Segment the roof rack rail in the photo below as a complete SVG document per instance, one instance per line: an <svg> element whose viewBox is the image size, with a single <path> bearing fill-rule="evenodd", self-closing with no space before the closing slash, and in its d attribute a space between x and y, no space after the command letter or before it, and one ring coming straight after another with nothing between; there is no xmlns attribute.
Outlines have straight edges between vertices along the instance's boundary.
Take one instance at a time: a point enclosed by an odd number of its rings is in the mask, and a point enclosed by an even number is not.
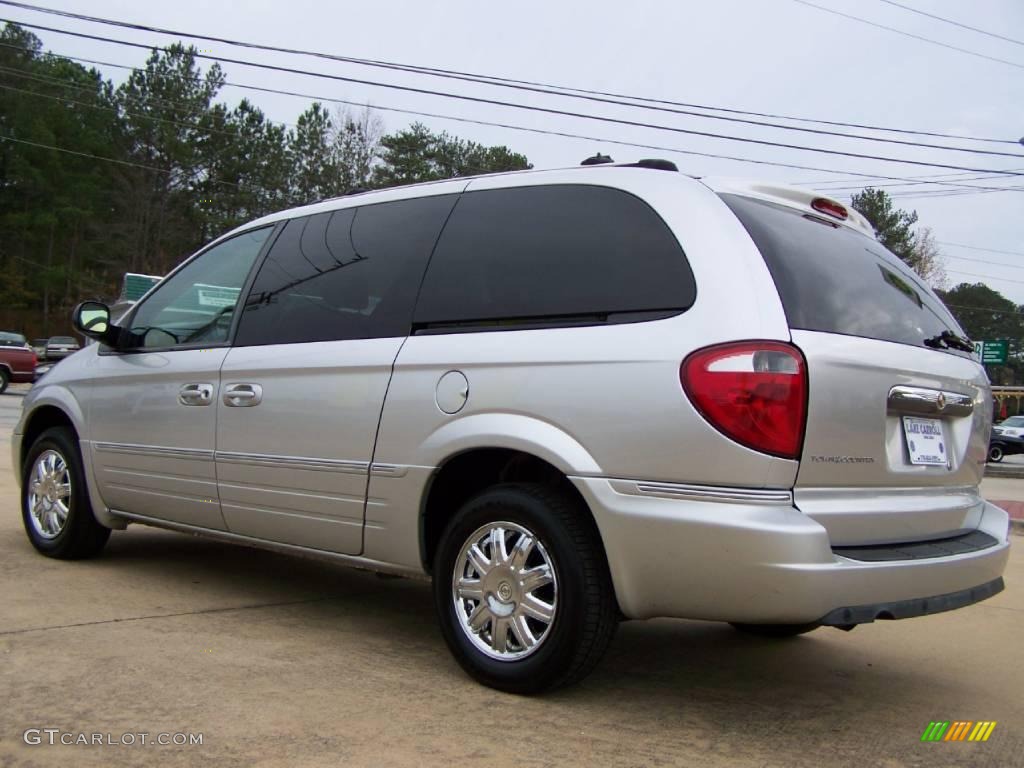
<svg viewBox="0 0 1024 768"><path fill-rule="evenodd" d="M596 154L587 158L580 163L581 166L599 165L613 163L614 161L609 155L603 155L599 152Z"/></svg>

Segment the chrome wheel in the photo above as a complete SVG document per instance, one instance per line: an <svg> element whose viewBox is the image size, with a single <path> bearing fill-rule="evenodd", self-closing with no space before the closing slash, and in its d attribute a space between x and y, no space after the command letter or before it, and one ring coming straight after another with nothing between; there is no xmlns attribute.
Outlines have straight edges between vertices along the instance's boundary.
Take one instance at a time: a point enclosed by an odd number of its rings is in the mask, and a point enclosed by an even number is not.
<svg viewBox="0 0 1024 768"><path fill-rule="evenodd" d="M52 449L45 451L38 456L31 472L27 497L29 516L35 532L44 539L54 539L62 532L67 521L70 509L71 487L70 471L66 461L60 453Z"/></svg>
<svg viewBox="0 0 1024 768"><path fill-rule="evenodd" d="M451 591L459 626L475 647L489 657L502 661L511 661L524 658L535 652L550 635L558 607L558 587L554 561L538 538L526 528L510 522L494 522L478 528L465 542L455 563Z"/></svg>

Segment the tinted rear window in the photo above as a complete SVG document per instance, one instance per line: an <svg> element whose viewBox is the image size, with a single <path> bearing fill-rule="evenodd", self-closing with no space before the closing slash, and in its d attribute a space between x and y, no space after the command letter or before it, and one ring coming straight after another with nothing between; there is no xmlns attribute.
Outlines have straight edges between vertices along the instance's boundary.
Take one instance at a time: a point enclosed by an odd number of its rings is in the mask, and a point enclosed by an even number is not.
<svg viewBox="0 0 1024 768"><path fill-rule="evenodd" d="M468 192L460 198L431 258L414 318L417 324L475 323L540 318L589 318L600 323L616 313L678 312L691 306L695 297L694 278L678 241L660 216L641 199L616 189L581 185L554 185Z"/></svg>
<svg viewBox="0 0 1024 768"><path fill-rule="evenodd" d="M924 340L948 330L962 336L963 332L943 304L912 270L874 239L854 231L781 206L726 193L722 198L744 225L762 254L775 282L791 328L863 337L924 347ZM970 354L952 350L942 350L965 356Z"/></svg>

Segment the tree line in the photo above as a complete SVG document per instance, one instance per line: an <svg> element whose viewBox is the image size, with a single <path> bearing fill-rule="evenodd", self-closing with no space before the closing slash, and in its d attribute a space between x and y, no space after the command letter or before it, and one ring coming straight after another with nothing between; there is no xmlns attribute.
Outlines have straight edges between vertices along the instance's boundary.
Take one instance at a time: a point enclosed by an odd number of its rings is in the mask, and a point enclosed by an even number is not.
<svg viewBox="0 0 1024 768"><path fill-rule="evenodd" d="M373 109L334 108L313 102L290 127L272 121L246 98L233 107L218 100L226 77L216 62L203 70L193 47L176 44L154 52L117 87L96 70L44 51L40 40L19 26L8 23L0 32L0 240L0 328L44 336L67 331L70 308L84 296L116 297L125 271L162 275L208 240L240 224L274 211L363 189L531 167L526 157L504 146L486 146L415 123L389 134Z"/></svg>

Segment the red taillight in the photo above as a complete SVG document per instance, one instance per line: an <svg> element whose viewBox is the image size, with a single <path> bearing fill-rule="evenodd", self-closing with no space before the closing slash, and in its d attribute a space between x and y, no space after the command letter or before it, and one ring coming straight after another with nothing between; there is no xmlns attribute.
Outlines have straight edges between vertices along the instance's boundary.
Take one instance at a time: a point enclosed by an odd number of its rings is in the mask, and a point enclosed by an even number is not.
<svg viewBox="0 0 1024 768"><path fill-rule="evenodd" d="M807 379L804 358L798 349L785 343L765 341L752 341L724 344L697 351L685 359L679 372L683 389L699 412L717 429L734 440L755 450L789 459L798 459L803 437L807 404Z"/></svg>
<svg viewBox="0 0 1024 768"><path fill-rule="evenodd" d="M825 198L815 198L811 204L812 208L817 211L841 220L846 220L849 214L846 208L841 204L833 200Z"/></svg>

